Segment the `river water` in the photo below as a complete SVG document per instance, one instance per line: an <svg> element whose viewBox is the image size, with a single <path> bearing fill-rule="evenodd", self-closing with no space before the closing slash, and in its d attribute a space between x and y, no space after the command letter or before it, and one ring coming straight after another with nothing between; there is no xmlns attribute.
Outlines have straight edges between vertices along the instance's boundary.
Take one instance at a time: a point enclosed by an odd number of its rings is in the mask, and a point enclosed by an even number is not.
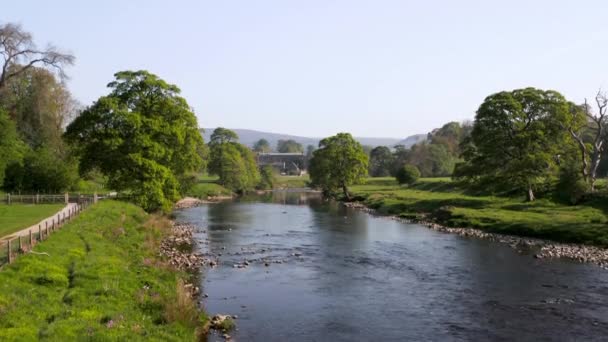
<svg viewBox="0 0 608 342"><path fill-rule="evenodd" d="M220 313L237 315L237 330L230 333L235 341L445 341L458 340L579 341L608 340L608 272L597 267L558 260L536 260L529 254L521 254L503 244L437 232L415 224L409 224L371 215L321 200L316 194L282 192L264 196L177 211L177 219L198 225L201 231L196 236L201 252L219 255L219 267L203 270L202 289L208 296L203 304L210 314ZM236 268L246 260L250 266Z"/></svg>

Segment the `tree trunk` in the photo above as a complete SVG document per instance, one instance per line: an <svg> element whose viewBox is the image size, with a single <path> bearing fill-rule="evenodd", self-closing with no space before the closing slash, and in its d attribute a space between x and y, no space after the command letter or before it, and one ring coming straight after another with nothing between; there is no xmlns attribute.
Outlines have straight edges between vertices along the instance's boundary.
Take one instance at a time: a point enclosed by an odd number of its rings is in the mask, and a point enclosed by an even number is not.
<svg viewBox="0 0 608 342"><path fill-rule="evenodd" d="M571 129L569 129L569 131L573 139L577 142L581 152L581 171L584 181L587 182L589 177L589 170L588 159L587 155L588 155L587 147L583 139L578 135Z"/></svg>
<svg viewBox="0 0 608 342"><path fill-rule="evenodd" d="M595 185L597 174L597 170L600 164L601 158L601 145L598 149L597 146L592 157L592 165L591 165L589 174L590 188L591 192L595 192Z"/></svg>
<svg viewBox="0 0 608 342"><path fill-rule="evenodd" d="M343 191L346 201L350 201L351 199L347 186L344 183L342 186Z"/></svg>
<svg viewBox="0 0 608 342"><path fill-rule="evenodd" d="M528 188L527 195L527 201L532 202L536 199L535 198L533 190L531 186Z"/></svg>

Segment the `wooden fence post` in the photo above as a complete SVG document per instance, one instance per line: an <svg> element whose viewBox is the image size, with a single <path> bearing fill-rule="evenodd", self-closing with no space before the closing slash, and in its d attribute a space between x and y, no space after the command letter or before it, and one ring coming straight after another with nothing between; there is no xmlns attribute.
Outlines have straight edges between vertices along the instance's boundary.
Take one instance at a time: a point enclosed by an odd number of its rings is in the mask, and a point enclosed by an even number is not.
<svg viewBox="0 0 608 342"><path fill-rule="evenodd" d="M11 240L9 239L7 244L8 248L8 262L9 264L12 263L11 246Z"/></svg>
<svg viewBox="0 0 608 342"><path fill-rule="evenodd" d="M42 241L42 232L41 225L39 225L39 234L38 241Z"/></svg>
<svg viewBox="0 0 608 342"><path fill-rule="evenodd" d="M22 239L21 235L19 235L19 250L21 251L23 250Z"/></svg>
<svg viewBox="0 0 608 342"><path fill-rule="evenodd" d="M9 192L7 195L7 200L9 206L11 203L11 195Z"/></svg>
<svg viewBox="0 0 608 342"><path fill-rule="evenodd" d="M34 243L33 238L33 234L31 228L29 231L30 245L30 249L33 249Z"/></svg>

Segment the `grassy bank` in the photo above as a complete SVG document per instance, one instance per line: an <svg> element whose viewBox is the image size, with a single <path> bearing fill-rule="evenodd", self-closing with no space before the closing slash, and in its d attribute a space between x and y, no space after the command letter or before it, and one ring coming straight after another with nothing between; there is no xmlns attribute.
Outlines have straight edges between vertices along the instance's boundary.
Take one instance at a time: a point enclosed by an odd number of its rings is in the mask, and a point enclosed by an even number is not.
<svg viewBox="0 0 608 342"><path fill-rule="evenodd" d="M30 226L36 224L42 220L53 215L64 207L64 204L40 204L36 205L28 204L17 204L19 203L10 205L0 204L0 238Z"/></svg>
<svg viewBox="0 0 608 342"><path fill-rule="evenodd" d="M202 199L207 199L208 197L227 196L232 195L232 191L223 187L219 184L217 182L219 178L216 176L200 175L196 183L186 192L186 196L194 197Z"/></svg>
<svg viewBox="0 0 608 342"><path fill-rule="evenodd" d="M185 294L181 279L188 276L173 270L158 258L158 246L162 238L168 234L170 227L166 219L146 214L139 208L131 204L107 200L99 203L87 210L35 248L35 252L48 254L27 254L19 257L15 263L4 267L0 273L0 340L155 340L159 341L184 340L194 340L201 320L194 304Z"/></svg>
<svg viewBox="0 0 608 342"><path fill-rule="evenodd" d="M416 218L427 217L447 226L476 228L497 233L543 238L563 242L571 242L608 246L608 201L604 198L592 199L581 205L571 206L561 204L545 199L529 203L522 198L514 198L490 196L476 196L468 195L465 190L448 178L422 179L415 184L408 187L401 187L391 178L370 178L366 184L353 187L352 192L367 205L385 214L397 215L407 218Z"/></svg>
<svg viewBox="0 0 608 342"><path fill-rule="evenodd" d="M286 176L280 175L276 177L275 188L284 189L301 188L305 188L310 180L309 175L297 176Z"/></svg>

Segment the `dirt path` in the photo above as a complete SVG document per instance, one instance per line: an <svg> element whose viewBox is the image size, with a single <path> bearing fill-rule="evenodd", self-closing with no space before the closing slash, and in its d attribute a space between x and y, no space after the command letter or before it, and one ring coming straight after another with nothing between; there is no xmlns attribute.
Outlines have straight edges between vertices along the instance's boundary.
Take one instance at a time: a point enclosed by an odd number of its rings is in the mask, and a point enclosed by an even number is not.
<svg viewBox="0 0 608 342"><path fill-rule="evenodd" d="M54 221L57 224L59 216L62 220L65 214L66 219L70 212L76 210L78 204L74 203L68 203L64 208L57 212L52 216L44 219L38 223L29 227L2 237L1 236L0 240L5 240L9 238L14 238L20 236L29 236L31 229L33 233L37 233L40 227L44 230L46 226L51 227Z"/></svg>

